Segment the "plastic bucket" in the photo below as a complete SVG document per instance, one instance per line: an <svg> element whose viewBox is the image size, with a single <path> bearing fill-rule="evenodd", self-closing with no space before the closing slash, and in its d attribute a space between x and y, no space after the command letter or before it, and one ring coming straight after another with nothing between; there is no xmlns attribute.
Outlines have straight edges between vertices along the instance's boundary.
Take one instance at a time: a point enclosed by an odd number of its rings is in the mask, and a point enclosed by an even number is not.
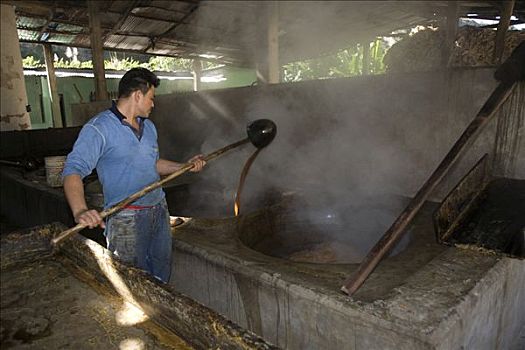
<svg viewBox="0 0 525 350"><path fill-rule="evenodd" d="M64 166L65 161L67 156L52 156L50 157L45 157L45 161L46 179L47 184L52 187L61 187L63 184L62 177L62 173Z"/></svg>

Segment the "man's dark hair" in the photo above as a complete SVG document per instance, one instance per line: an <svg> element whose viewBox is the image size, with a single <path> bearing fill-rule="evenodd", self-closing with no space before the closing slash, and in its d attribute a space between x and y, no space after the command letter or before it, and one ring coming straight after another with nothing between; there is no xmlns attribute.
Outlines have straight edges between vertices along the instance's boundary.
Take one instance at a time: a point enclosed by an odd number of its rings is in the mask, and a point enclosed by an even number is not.
<svg viewBox="0 0 525 350"><path fill-rule="evenodd" d="M160 83L160 79L152 72L145 68L132 68L123 76L119 83L119 98L124 98L129 96L135 91L139 90L145 95L151 87L158 87Z"/></svg>

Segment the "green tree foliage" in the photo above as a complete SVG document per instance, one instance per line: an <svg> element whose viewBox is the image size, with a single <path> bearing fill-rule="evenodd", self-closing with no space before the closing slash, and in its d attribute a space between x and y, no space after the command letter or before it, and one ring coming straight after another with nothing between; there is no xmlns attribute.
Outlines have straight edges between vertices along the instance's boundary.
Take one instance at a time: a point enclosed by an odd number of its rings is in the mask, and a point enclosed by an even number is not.
<svg viewBox="0 0 525 350"><path fill-rule="evenodd" d="M193 70L193 59L157 56L137 55L128 55L120 53L106 51L104 63L105 69L111 70L126 71L132 68L139 67L143 67L155 71L162 71L166 72L183 71L187 72ZM23 66L26 69L44 68L42 50L40 46L27 44L22 46ZM61 57L64 53L65 49L61 48L54 54L60 58L54 62L55 68L70 69L93 69L92 60L73 59ZM203 69L209 69L219 67L217 63L202 61ZM86 56L85 49L78 49L83 54L80 56Z"/></svg>
<svg viewBox="0 0 525 350"><path fill-rule="evenodd" d="M36 60L34 56L26 56L28 57L24 57L22 61L23 67L23 68L27 68L31 69L44 67L44 66L37 58Z"/></svg>
<svg viewBox="0 0 525 350"><path fill-rule="evenodd" d="M57 62L56 60L54 63L55 68L72 69L92 69L93 65L91 60L82 62L77 60L72 60L61 58L59 58Z"/></svg>
<svg viewBox="0 0 525 350"><path fill-rule="evenodd" d="M105 69L122 71L126 71L132 68L142 66L140 62L130 57L126 57L119 59L116 53L110 52L109 60L104 60L104 67Z"/></svg>
<svg viewBox="0 0 525 350"><path fill-rule="evenodd" d="M349 77L363 74L363 53L364 47L359 44L352 47L342 50L332 55L325 56L318 58L290 63L283 66L283 81L290 82L315 79L321 79L341 77ZM388 48L388 44L383 40L379 38L368 47L370 57L369 64L369 74L380 74L385 72L385 67L383 63L383 58Z"/></svg>
<svg viewBox="0 0 525 350"><path fill-rule="evenodd" d="M193 60L191 59L178 58L170 57L154 56L149 59L148 66L147 68L154 71L192 71Z"/></svg>

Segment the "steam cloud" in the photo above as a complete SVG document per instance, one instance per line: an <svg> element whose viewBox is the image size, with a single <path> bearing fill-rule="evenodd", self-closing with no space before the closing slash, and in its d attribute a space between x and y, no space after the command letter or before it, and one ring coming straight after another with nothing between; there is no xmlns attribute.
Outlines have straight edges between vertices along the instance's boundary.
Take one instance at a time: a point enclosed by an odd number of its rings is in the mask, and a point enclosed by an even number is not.
<svg viewBox="0 0 525 350"><path fill-rule="evenodd" d="M217 98L212 94L201 93L197 108L201 119L206 110L212 110L214 120L209 120L201 152L207 153L245 137L244 129L248 122L261 118L272 119L277 125L277 137L256 159L247 178L241 202L241 212L245 213L261 208L272 193L291 194L300 198L292 210L299 219L311 222L313 226L325 231L327 227L337 228L333 235L349 237L366 251L370 248L390 225L404 207L407 195L412 195L413 187L407 186L407 182L420 184L428 170L413 166L425 155L412 145L430 135L414 133L412 142L403 138L407 124L414 130L428 130L428 120L410 117L424 111L401 116L390 115L390 108L398 113L404 110L399 104L410 105L410 100L399 101L399 96L380 86L385 80L355 78L360 80L349 90L344 78L338 82L328 83L322 81L299 83L293 88L257 88L250 94L237 94L248 98L239 102ZM199 175L198 183L193 186L189 205L201 209L213 203L220 203L209 216L233 216L233 201L242 166L254 148L247 146L208 165L208 169ZM293 13L297 23L287 23L287 46L281 50L292 57L294 49L302 52L315 49L315 44L330 38L316 36L319 28L332 26L346 2L304 2L300 7L304 13ZM211 2L195 13L200 22L213 27L213 6L232 6L231 28L225 29L225 35L217 38L218 45L230 35L240 36L241 50L256 37L255 17L233 17L235 6L259 6L258 2ZM435 91L422 89L419 96L411 96L406 99L420 98L436 101ZM313 24L304 33L304 21L310 19ZM366 89L377 91L379 95L371 95ZM197 26L194 30L206 30ZM215 127L225 124L229 127Z"/></svg>

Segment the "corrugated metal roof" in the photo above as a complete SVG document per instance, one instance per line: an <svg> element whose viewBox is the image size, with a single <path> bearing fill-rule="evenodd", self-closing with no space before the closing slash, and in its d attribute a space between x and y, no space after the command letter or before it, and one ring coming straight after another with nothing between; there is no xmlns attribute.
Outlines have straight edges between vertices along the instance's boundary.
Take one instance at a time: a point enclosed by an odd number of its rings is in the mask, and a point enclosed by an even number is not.
<svg viewBox="0 0 525 350"><path fill-rule="evenodd" d="M16 21L17 27L18 28L31 28L38 29L45 25L47 21L46 19L38 18L21 17L17 17Z"/></svg>
<svg viewBox="0 0 525 350"><path fill-rule="evenodd" d="M58 31L70 32L76 34L81 33L83 32L83 28L82 26L59 23L56 23L56 28L54 28Z"/></svg>
<svg viewBox="0 0 525 350"><path fill-rule="evenodd" d="M267 5L273 2L256 1L164 0L108 0L97 2L101 13L100 19L105 49L129 50L142 53L187 56L210 54L221 57L222 62L252 65L258 46L264 41ZM450 3L446 1L282 1L278 3L279 21L279 54L281 62L310 58L348 47L359 42L374 40L376 36L387 34L397 29L410 27L416 24L443 24ZM20 40L34 42L40 40L51 43L75 45L81 47L90 47L88 11L86 1L20 1L1 0L15 5ZM459 14L476 13L481 17L494 18L501 13L498 3L489 1L459 1ZM516 1L513 12L520 22L525 21L525 1ZM44 35L39 40L39 33L46 24ZM73 38L68 32L78 33Z"/></svg>
<svg viewBox="0 0 525 350"><path fill-rule="evenodd" d="M47 40L49 42L51 42L63 44L70 44L75 41L76 37L75 35L59 34L50 34Z"/></svg>
<svg viewBox="0 0 525 350"><path fill-rule="evenodd" d="M105 43L107 47L111 48L115 48L119 47L121 43L125 40L126 36L120 35L111 35L107 37Z"/></svg>
<svg viewBox="0 0 525 350"><path fill-rule="evenodd" d="M150 41L150 39L145 37L140 37L122 36L123 39L121 40L115 48L118 48L124 50L130 50L141 51L149 45Z"/></svg>
<svg viewBox="0 0 525 350"><path fill-rule="evenodd" d="M34 31L25 30L21 29L18 29L18 36L20 40L24 40L31 41L38 40L39 34L38 32Z"/></svg>
<svg viewBox="0 0 525 350"><path fill-rule="evenodd" d="M146 35L152 36L156 36L160 35L170 28L172 24L168 22L164 22L152 20L145 20L141 18L133 17L127 17L126 19L118 31L119 32L142 33Z"/></svg>

